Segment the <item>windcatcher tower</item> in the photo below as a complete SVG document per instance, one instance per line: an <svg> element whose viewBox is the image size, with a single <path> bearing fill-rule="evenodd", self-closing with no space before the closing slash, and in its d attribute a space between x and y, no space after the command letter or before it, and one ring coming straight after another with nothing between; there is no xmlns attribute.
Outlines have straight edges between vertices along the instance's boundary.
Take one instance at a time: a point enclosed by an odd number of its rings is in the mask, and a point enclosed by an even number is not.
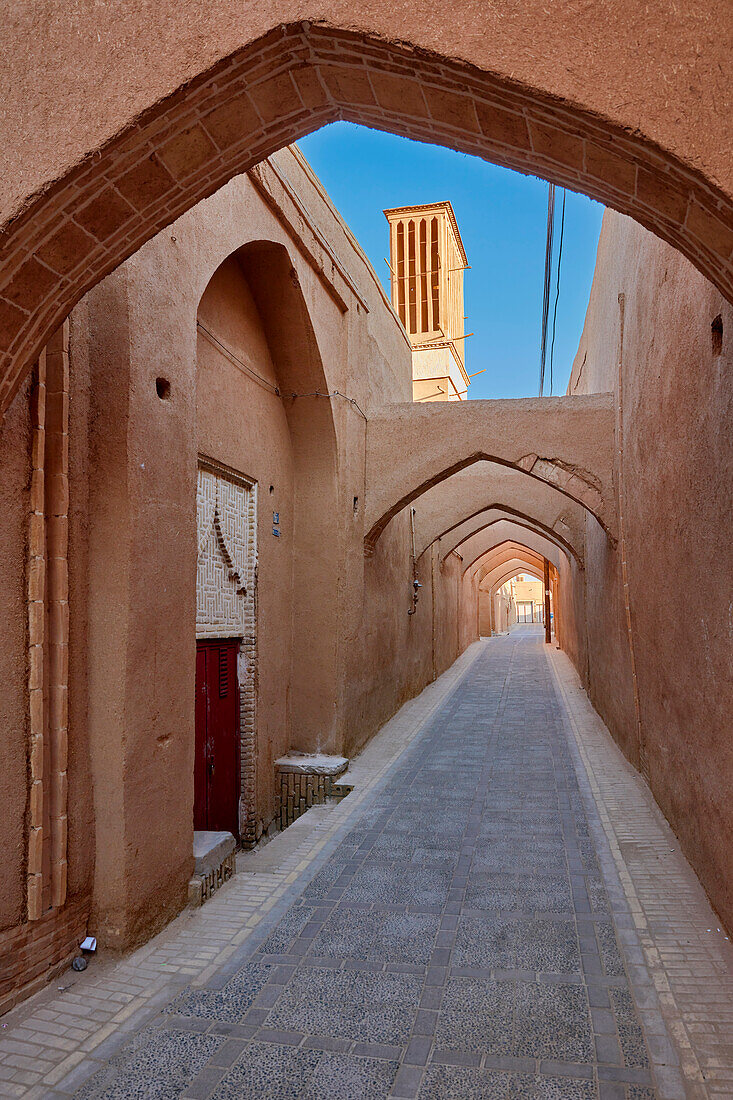
<svg viewBox="0 0 733 1100"><path fill-rule="evenodd" d="M412 346L413 376L413 399L417 401L455 401L465 399L469 379L465 369L463 275L468 263L451 202L445 201L431 204L390 209L383 211L390 225L391 301L406 330Z"/></svg>

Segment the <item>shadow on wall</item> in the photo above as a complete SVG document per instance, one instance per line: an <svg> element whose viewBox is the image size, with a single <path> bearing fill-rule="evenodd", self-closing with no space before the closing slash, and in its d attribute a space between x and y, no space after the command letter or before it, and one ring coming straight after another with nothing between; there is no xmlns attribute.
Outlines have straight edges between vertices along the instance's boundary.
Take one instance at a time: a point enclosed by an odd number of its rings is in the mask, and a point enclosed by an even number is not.
<svg viewBox="0 0 733 1100"><path fill-rule="evenodd" d="M730 587L733 565L730 518L733 513L732 354L733 310L686 259L627 218L607 210L600 238L596 270L584 329L569 386L570 394L613 389L618 412L616 474L620 503L620 540L615 551L588 526L585 576L562 569L562 642L580 671L594 703L629 759L641 770L727 927L733 928L733 809L729 795L733 764L730 736L733 685L729 672L733 662Z"/></svg>

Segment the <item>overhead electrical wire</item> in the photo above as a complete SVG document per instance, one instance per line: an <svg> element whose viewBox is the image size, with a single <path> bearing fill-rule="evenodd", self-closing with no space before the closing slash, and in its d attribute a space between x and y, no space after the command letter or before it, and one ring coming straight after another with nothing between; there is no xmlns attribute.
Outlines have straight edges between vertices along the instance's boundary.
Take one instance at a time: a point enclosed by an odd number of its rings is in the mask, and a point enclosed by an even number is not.
<svg viewBox="0 0 733 1100"><path fill-rule="evenodd" d="M197 320L197 328L231 361L246 372L251 378L270 392L279 397L291 399L310 397L331 398L340 397L356 408L361 416L366 420L368 419L356 400L335 389L329 393L314 391L303 393L281 391L279 387L274 385L248 365L229 348L201 322Z"/></svg>
<svg viewBox="0 0 733 1100"><path fill-rule="evenodd" d="M548 187L548 197L546 243L544 273L543 302L541 333L539 396L543 396L547 343L547 332L552 275L552 261L554 226L555 192L555 185L550 183Z"/></svg>
<svg viewBox="0 0 733 1100"><path fill-rule="evenodd" d="M565 213L566 192L563 188L563 196L558 253L556 284L556 291L553 316L551 345L550 356L550 394L552 394L553 388L553 367L557 312L560 289L560 278L563 244Z"/></svg>

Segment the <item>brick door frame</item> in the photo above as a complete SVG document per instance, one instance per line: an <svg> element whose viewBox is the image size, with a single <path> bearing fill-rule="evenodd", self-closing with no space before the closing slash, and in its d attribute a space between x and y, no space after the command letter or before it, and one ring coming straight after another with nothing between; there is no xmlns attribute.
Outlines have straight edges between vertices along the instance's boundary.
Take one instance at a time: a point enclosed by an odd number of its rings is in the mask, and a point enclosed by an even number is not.
<svg viewBox="0 0 733 1100"><path fill-rule="evenodd" d="M257 671L257 481L204 455L199 455L197 483L197 534L198 538L197 579L196 640L238 638L240 642L237 664L239 697L239 832L242 845L251 848L257 839L256 786ZM237 503L241 505L241 525L233 533L222 520L219 509L229 508L231 520ZM210 562L209 577L204 577L207 556ZM218 582L218 592L211 589L212 581ZM212 488L216 495L212 506L211 496Z"/></svg>

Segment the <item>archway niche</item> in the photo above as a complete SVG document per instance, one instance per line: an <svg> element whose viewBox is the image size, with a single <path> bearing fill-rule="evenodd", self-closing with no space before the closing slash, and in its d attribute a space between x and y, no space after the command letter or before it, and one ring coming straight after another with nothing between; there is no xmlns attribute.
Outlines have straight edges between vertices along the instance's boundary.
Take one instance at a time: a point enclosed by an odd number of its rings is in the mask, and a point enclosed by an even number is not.
<svg viewBox="0 0 733 1100"><path fill-rule="evenodd" d="M312 395L328 393L318 346L295 270L284 245L254 240L232 254L214 272L200 300L197 316L197 429L199 460L199 579L197 587L197 637L203 649L207 639L228 636L239 638L240 742L239 828L243 841L253 843L269 823L275 799L273 760L293 747L305 750L330 747L336 691L336 642L334 586L338 548L335 433L330 401ZM244 566L218 570L222 592L210 593L202 544L206 537L205 551L224 560L239 554ZM250 489L245 499L230 487L243 481ZM234 506L227 514L224 504L231 499Z"/></svg>

